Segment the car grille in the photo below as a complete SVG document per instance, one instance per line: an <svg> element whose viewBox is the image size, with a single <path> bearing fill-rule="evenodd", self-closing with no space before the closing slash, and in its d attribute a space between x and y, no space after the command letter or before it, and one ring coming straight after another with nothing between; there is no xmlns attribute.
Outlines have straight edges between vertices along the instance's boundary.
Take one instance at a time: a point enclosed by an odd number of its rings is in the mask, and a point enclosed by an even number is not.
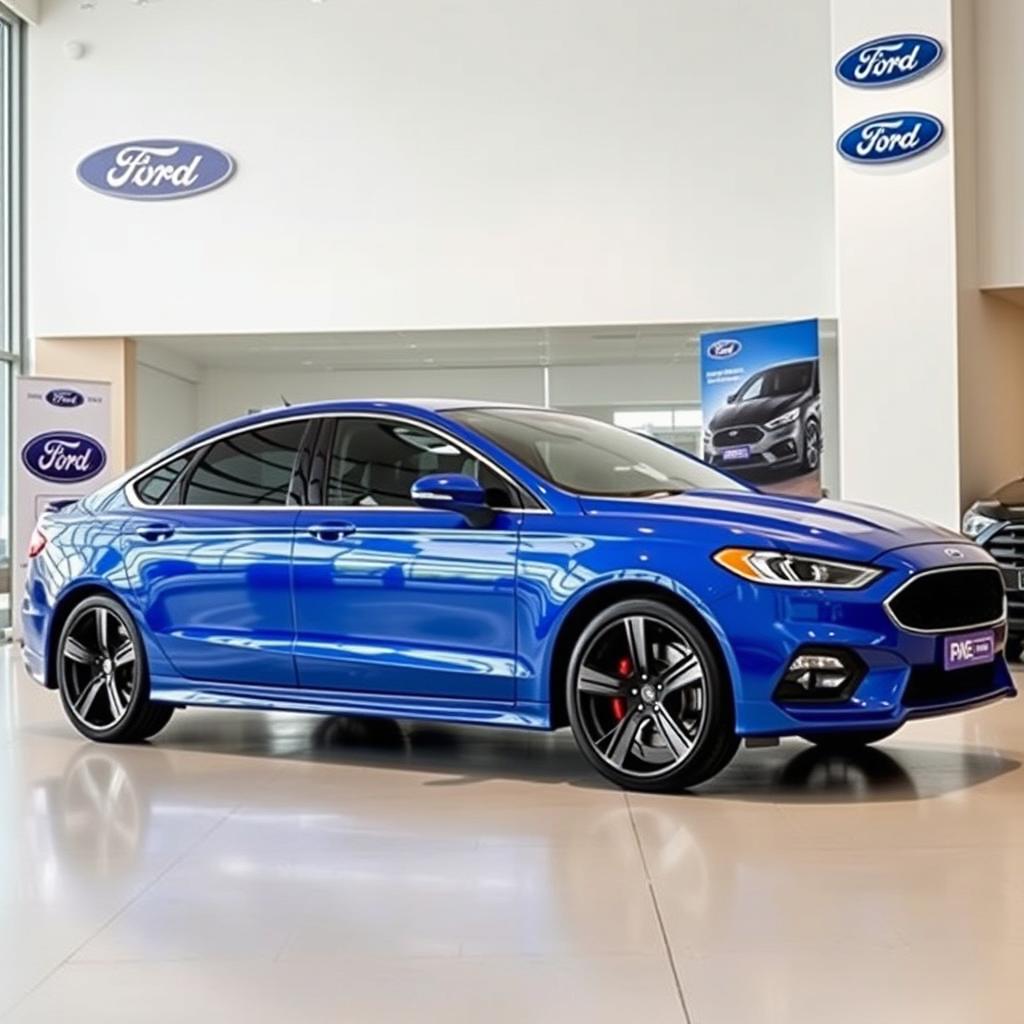
<svg viewBox="0 0 1024 1024"><path fill-rule="evenodd" d="M996 662L961 668L948 672L940 665L919 666L912 668L903 697L904 706L910 708L982 698L996 689Z"/></svg>
<svg viewBox="0 0 1024 1024"><path fill-rule="evenodd" d="M713 437L713 445L718 448L742 445L756 444L763 438L764 432L760 427L752 426L742 426L722 430L715 433Z"/></svg>
<svg viewBox="0 0 1024 1024"><path fill-rule="evenodd" d="M894 621L904 629L921 632L938 632L976 627L993 623L1001 619L1004 613L1004 591L1001 572L995 567L978 566L925 572L909 580L888 599L887 606Z"/></svg>
<svg viewBox="0 0 1024 1024"><path fill-rule="evenodd" d="M1001 566L1008 569L1024 569L1024 523L1012 523L1005 526L988 539L984 546ZM1011 624L1024 626L1024 591L1017 590L1012 583L1007 591L1007 602L1008 616Z"/></svg>

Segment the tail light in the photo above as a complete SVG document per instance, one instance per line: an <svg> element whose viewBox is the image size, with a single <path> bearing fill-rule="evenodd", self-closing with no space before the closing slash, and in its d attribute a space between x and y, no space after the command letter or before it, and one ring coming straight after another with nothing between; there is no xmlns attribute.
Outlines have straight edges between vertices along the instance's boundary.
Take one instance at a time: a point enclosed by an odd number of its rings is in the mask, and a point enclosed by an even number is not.
<svg viewBox="0 0 1024 1024"><path fill-rule="evenodd" d="M47 542L47 537L38 527L33 531L28 548L28 558L32 559L38 556L44 549Z"/></svg>

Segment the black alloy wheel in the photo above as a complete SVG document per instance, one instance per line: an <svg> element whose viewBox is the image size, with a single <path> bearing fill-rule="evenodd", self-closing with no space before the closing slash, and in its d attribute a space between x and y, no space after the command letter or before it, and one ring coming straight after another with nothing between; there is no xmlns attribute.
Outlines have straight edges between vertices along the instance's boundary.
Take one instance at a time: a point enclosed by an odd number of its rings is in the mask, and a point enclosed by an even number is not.
<svg viewBox="0 0 1024 1024"><path fill-rule="evenodd" d="M730 686L706 641L690 620L667 604L651 600L631 600L615 605L598 616L580 636L570 662L567 698L571 725L580 750L601 773L623 787L651 791L674 791L691 787L717 773L729 762L737 748Z"/></svg>
<svg viewBox="0 0 1024 1024"><path fill-rule="evenodd" d="M75 729L91 739L112 742L130 742L148 738L166 725L173 713L173 705L150 701L143 645L131 617L118 602L104 596L93 596L84 600L72 610L61 631L56 650L57 683L65 710Z"/></svg>

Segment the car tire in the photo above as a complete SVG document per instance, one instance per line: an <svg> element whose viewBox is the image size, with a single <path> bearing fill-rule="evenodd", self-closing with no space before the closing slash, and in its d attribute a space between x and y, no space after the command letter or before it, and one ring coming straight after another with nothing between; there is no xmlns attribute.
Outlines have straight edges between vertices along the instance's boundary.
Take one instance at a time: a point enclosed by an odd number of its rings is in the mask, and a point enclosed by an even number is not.
<svg viewBox="0 0 1024 1024"><path fill-rule="evenodd" d="M816 470L820 467L821 453L821 437L820 424L816 418L812 417L806 421L803 431L803 447L802 460L804 471L811 472Z"/></svg>
<svg viewBox="0 0 1024 1024"><path fill-rule="evenodd" d="M174 712L174 705L150 700L149 679L144 646L132 616L122 604L107 596L95 595L84 599L72 609L61 629L54 656L56 677L63 707L69 720L82 735L99 742L137 742L153 736L167 724Z"/></svg>
<svg viewBox="0 0 1024 1024"><path fill-rule="evenodd" d="M568 714L574 737L583 755L603 775L623 788L648 792L678 792L695 786L722 771L738 748L731 683L716 654L692 620L665 602L634 598L611 606L595 617L576 640L565 679Z"/></svg>
<svg viewBox="0 0 1024 1024"><path fill-rule="evenodd" d="M892 735L898 730L899 726L885 728L857 730L831 733L805 734L800 737L824 751L839 753L853 752L886 739Z"/></svg>
<svg viewBox="0 0 1024 1024"><path fill-rule="evenodd" d="M1013 635L1007 637L1004 650L1006 661L1012 664L1019 663L1024 652L1024 637Z"/></svg>

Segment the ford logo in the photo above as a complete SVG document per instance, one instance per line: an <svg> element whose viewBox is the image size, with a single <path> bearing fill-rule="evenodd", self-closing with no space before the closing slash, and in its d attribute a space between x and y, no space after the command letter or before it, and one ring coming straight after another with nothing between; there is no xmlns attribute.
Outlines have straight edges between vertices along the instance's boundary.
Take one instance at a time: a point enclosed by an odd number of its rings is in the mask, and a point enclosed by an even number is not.
<svg viewBox="0 0 1024 1024"><path fill-rule="evenodd" d="M66 408L72 408L80 406L85 403L85 397L78 391L68 388L52 389L46 393L45 400L50 404L57 407Z"/></svg>
<svg viewBox="0 0 1024 1024"><path fill-rule="evenodd" d="M875 116L854 124L838 138L836 148L843 157L854 162L867 163L893 162L920 155L937 144L943 135L943 123L931 115L917 112L899 112Z"/></svg>
<svg viewBox="0 0 1024 1024"><path fill-rule="evenodd" d="M169 199L193 195L213 189L224 183L234 172L234 162L228 154L207 145L179 140L144 140L111 145L88 155L78 165L77 174L80 181L89 188L107 195L128 199L153 200Z"/></svg>
<svg viewBox="0 0 1024 1024"><path fill-rule="evenodd" d="M888 86L908 81L929 71L940 61L943 53L942 45L933 37L922 35L894 35L871 40L855 47L841 57L834 68L838 78L849 85L864 87Z"/></svg>
<svg viewBox="0 0 1024 1024"><path fill-rule="evenodd" d="M21 454L22 461L28 471L38 478L55 483L73 483L88 480L99 474L106 464L106 452L99 442L85 435L69 431L43 433L30 440L23 448Z"/></svg>
<svg viewBox="0 0 1024 1024"><path fill-rule="evenodd" d="M707 349L707 355L713 359L727 359L739 354L742 348L742 343L737 339L723 339L712 342Z"/></svg>

